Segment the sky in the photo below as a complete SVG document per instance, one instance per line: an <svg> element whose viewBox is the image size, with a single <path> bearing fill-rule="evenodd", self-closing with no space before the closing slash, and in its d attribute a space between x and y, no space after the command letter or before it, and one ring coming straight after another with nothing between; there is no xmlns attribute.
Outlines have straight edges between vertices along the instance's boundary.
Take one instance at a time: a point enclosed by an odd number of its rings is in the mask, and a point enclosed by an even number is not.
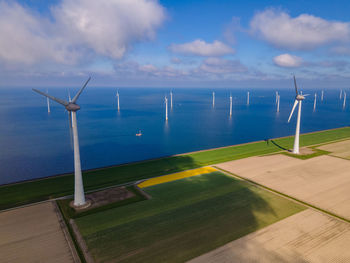
<svg viewBox="0 0 350 263"><path fill-rule="evenodd" d="M301 0L289 1L263 0L259 1L171 0L158 1L148 0L0 0L0 88L17 87L68 87L82 84L88 76L92 77L91 85L98 87L158 87L267 88L271 87L290 88L292 81L292 74L296 74L298 82L311 88L348 88L350 77L350 1Z"/></svg>

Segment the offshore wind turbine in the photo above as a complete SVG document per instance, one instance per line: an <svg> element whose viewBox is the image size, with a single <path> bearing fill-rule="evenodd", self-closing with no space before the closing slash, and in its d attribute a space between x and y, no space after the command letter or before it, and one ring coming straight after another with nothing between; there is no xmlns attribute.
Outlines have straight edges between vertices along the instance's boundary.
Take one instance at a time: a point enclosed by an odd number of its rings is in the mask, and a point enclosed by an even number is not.
<svg viewBox="0 0 350 263"><path fill-rule="evenodd" d="M74 167L75 171L74 175L75 179L74 196L74 207L80 207L84 206L88 204L85 199L83 183L81 168L80 154L79 147L78 134L77 125L76 112L81 108L76 103L80 95L90 80L91 78L90 76L83 86L73 98L74 99L69 99L69 102L57 98L35 89L32 90L64 106L69 113L70 113L73 132L74 150Z"/></svg>
<svg viewBox="0 0 350 263"><path fill-rule="evenodd" d="M232 117L232 94L230 94L230 117Z"/></svg>
<svg viewBox="0 0 350 263"><path fill-rule="evenodd" d="M47 99L47 104L48 112L50 115L51 110L50 112L50 104L48 96L46 99ZM47 92L48 94L48 90L47 88Z"/></svg>
<svg viewBox="0 0 350 263"><path fill-rule="evenodd" d="M300 127L301 109L302 102L308 94L302 95L302 93L301 91L299 95L298 91L295 76L293 76L294 78L294 83L296 95L294 104L292 110L288 119L288 123L289 123L295 109L298 104L298 111L297 120L295 137L294 142L293 153L295 154L299 154L299 143Z"/></svg>
<svg viewBox="0 0 350 263"><path fill-rule="evenodd" d="M215 92L213 92L212 95L212 105L214 109L215 106Z"/></svg>
<svg viewBox="0 0 350 263"><path fill-rule="evenodd" d="M165 95L165 120L168 121L168 99Z"/></svg>
<svg viewBox="0 0 350 263"><path fill-rule="evenodd" d="M247 105L249 105L250 101L250 94L248 90L247 95Z"/></svg>
<svg viewBox="0 0 350 263"><path fill-rule="evenodd" d="M277 105L278 97L278 91L276 91L275 94L275 102Z"/></svg>
<svg viewBox="0 0 350 263"><path fill-rule="evenodd" d="M343 95L343 109L345 109L346 103L346 93L344 90Z"/></svg>
<svg viewBox="0 0 350 263"><path fill-rule="evenodd" d="M119 92L118 89L116 94L117 102L117 109L119 113L120 110L120 105L119 96Z"/></svg>
<svg viewBox="0 0 350 263"><path fill-rule="evenodd" d="M280 96L281 95L277 94L277 114L279 112L280 104Z"/></svg>
<svg viewBox="0 0 350 263"><path fill-rule="evenodd" d="M324 95L324 91L322 89L321 94L321 101L323 101Z"/></svg>
<svg viewBox="0 0 350 263"><path fill-rule="evenodd" d="M315 92L314 97L313 111L315 112L316 108L316 105L317 95Z"/></svg>
<svg viewBox="0 0 350 263"><path fill-rule="evenodd" d="M170 92L170 104L171 110L173 107L173 94L171 90Z"/></svg>

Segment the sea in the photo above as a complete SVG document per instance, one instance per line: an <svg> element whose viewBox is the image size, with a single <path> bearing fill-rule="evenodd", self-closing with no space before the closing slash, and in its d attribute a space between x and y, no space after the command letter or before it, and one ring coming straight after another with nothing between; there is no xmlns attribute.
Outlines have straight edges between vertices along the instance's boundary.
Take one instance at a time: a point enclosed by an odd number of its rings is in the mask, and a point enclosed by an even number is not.
<svg viewBox="0 0 350 263"><path fill-rule="evenodd" d="M287 122L295 97L294 88L280 90L265 88L254 89L194 88L118 88L120 96L120 112L117 111L116 100L116 88L87 87L77 101L81 108L77 113L78 128L82 170L84 170L145 160L200 150L232 145L291 135L295 133L297 109L290 123ZM0 93L0 184L5 184L73 172L74 168L72 142L69 127L68 115L63 106L51 101L51 114L47 110L46 98L34 92L29 88L1 88ZM321 90L302 90L310 95L302 102L301 133L305 133L346 126L350 124L350 106L348 101L343 109L343 98L339 99L339 89L324 89L324 98L321 102ZM68 100L67 88L49 88L48 94ZM165 120L165 96L168 97L169 121ZM280 94L280 109L277 113L275 92ZM232 117L229 116L230 94L233 98L233 108ZM69 90L73 97L79 88L73 88ZM173 108L170 104L170 91L173 91ZM313 110L315 92L317 93L316 110ZM215 107L212 103L212 91L215 91ZM247 105L247 93L249 89L250 95L249 105ZM140 130L143 136L135 136ZM47 88L38 88L45 92Z"/></svg>

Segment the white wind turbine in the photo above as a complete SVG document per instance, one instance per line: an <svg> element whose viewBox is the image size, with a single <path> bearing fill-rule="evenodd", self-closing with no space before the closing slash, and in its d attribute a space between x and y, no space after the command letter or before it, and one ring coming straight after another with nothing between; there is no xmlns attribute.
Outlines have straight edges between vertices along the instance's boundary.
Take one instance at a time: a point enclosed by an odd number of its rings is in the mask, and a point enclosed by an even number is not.
<svg viewBox="0 0 350 263"><path fill-rule="evenodd" d="M168 121L168 99L165 95L165 120Z"/></svg>
<svg viewBox="0 0 350 263"><path fill-rule="evenodd" d="M215 106L215 92L213 92L212 95L212 105L214 109Z"/></svg>
<svg viewBox="0 0 350 263"><path fill-rule="evenodd" d="M343 95L343 109L345 109L346 103L346 93L344 90Z"/></svg>
<svg viewBox="0 0 350 263"><path fill-rule="evenodd" d="M307 97L309 94L302 95L302 93L301 91L299 95L298 91L295 76L294 77L294 83L296 95L294 104L292 110L288 119L288 123L289 123L295 109L298 103L299 103L298 110L297 120L295 137L293 151L294 154L299 154L299 143L300 127L301 109L302 100L304 100L306 95Z"/></svg>
<svg viewBox="0 0 350 263"><path fill-rule="evenodd" d="M80 207L84 206L88 204L85 200L83 182L81 169L81 165L79 147L78 134L77 125L76 112L81 108L76 103L80 95L90 80L90 76L83 86L74 97L73 100L69 99L69 102L57 98L35 89L32 90L64 106L69 113L70 113L73 132L74 150L74 162L75 176L74 199L74 207Z"/></svg>
<svg viewBox="0 0 350 263"><path fill-rule="evenodd" d="M317 95L315 92L314 97L313 111L315 112L316 108Z"/></svg>
<svg viewBox="0 0 350 263"><path fill-rule="evenodd" d="M277 114L279 112L280 106L280 96L281 95L277 94Z"/></svg>
<svg viewBox="0 0 350 263"><path fill-rule="evenodd" d="M170 104L171 110L173 107L173 94L171 90L170 92Z"/></svg>
<svg viewBox="0 0 350 263"><path fill-rule="evenodd" d="M230 94L230 117L232 117L232 94Z"/></svg>
<svg viewBox="0 0 350 263"><path fill-rule="evenodd" d="M247 95L247 105L249 105L250 101L250 94L248 90Z"/></svg>
<svg viewBox="0 0 350 263"><path fill-rule="evenodd" d="M116 94L117 102L117 107L118 113L120 111L120 107L119 96L119 92L118 90Z"/></svg>
<svg viewBox="0 0 350 263"><path fill-rule="evenodd" d="M50 104L48 96L47 98L47 104L48 112L50 115L51 110L50 112ZM47 88L47 92L48 94L48 90Z"/></svg>

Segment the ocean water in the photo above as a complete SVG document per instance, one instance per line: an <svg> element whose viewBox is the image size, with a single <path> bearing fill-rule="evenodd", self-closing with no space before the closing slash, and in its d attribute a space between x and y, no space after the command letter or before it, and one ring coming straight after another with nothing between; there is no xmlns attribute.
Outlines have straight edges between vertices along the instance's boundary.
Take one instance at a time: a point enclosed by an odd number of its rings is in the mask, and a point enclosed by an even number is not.
<svg viewBox="0 0 350 263"><path fill-rule="evenodd" d="M166 156L193 151L291 135L295 133L296 113L288 125L287 120L293 103L295 94L292 88L279 90L281 97L280 112L276 114L275 90L267 89L250 89L250 106L246 105L246 89L193 89L179 88L173 89L173 109L170 109L169 99L169 120L165 123L165 111L164 96L169 94L170 89L130 88L119 88L121 111L117 112L115 102L115 88L93 88L87 87L78 100L81 109L77 114L82 170L90 169ZM73 154L69 130L68 115L61 105L51 101L51 114L47 113L46 99L27 88L0 89L0 184L8 183L66 173L73 171ZM320 90L318 94L316 111L313 112L313 95L316 90L303 90L311 95L303 102L302 109L301 132L303 133L346 126L350 124L349 104L344 110L342 106L343 100L339 100L339 90L325 90L323 103L320 99ZM67 89L49 89L49 93L60 98L67 98ZM233 95L233 117L229 117L229 94ZM212 90L216 93L216 107L212 107ZM144 133L140 138L134 135L140 130ZM72 97L78 89L71 89Z"/></svg>

